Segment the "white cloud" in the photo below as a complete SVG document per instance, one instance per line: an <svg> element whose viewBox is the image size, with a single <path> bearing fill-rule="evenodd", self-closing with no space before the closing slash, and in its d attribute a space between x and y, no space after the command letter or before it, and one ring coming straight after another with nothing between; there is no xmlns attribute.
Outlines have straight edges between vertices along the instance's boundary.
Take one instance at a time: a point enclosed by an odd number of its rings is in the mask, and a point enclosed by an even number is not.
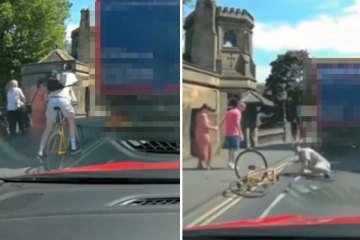
<svg viewBox="0 0 360 240"><path fill-rule="evenodd" d="M79 27L79 24L75 24L71 23L67 25L66 28L66 41L67 39L70 43L71 41L71 32L75 29Z"/></svg>
<svg viewBox="0 0 360 240"><path fill-rule="evenodd" d="M280 24L276 25L258 22L254 30L254 44L256 48L264 50L277 52L289 49L306 49L312 52L319 50L332 50L341 53L360 53L360 0L356 0L353 5L343 9L342 14L338 16L322 14L311 20L306 20L298 22L295 26L288 23Z"/></svg>
<svg viewBox="0 0 360 240"><path fill-rule="evenodd" d="M260 83L265 83L266 78L269 76L271 69L270 65L257 65L256 68L256 78L259 84Z"/></svg>

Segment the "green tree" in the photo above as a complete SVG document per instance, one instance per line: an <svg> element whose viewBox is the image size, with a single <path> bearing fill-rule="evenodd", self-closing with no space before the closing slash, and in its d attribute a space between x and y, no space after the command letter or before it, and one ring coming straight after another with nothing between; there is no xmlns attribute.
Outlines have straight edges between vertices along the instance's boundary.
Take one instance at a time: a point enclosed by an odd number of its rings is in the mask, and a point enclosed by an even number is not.
<svg viewBox="0 0 360 240"><path fill-rule="evenodd" d="M284 54L278 55L277 59L270 63L271 68L271 72L269 76L266 81L264 96L272 100L275 104L275 114L276 120L280 120L283 113L283 105L285 102L287 109L288 115L288 119L293 118L296 113L296 107L301 104L302 98L302 84L303 70L306 58L308 57L308 52L305 50L291 50L293 51L288 51Z"/></svg>
<svg viewBox="0 0 360 240"><path fill-rule="evenodd" d="M19 79L20 75L21 65L38 61L51 51L57 48L64 48L65 30L65 21L70 15L70 10L71 4L69 0L4 0L0 2L0 58L0 90L3 91L6 82L15 77Z"/></svg>

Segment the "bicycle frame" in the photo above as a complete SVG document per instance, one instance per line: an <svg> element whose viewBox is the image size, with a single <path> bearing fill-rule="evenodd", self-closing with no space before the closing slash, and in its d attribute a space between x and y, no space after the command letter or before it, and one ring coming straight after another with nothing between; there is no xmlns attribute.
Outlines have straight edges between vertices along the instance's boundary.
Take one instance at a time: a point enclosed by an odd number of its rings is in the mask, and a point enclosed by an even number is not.
<svg viewBox="0 0 360 240"><path fill-rule="evenodd" d="M278 175L275 168L271 168L270 169L260 170L249 171L249 172L244 179L244 183L249 186L252 187L260 185L271 184L275 184L278 180ZM265 178L264 176L265 174Z"/></svg>
<svg viewBox="0 0 360 240"><path fill-rule="evenodd" d="M65 132L65 124L63 123L59 126L58 130L60 135L60 142L59 147L57 153L59 155L65 155L67 152L67 148Z"/></svg>
<svg viewBox="0 0 360 240"><path fill-rule="evenodd" d="M60 155L64 155L67 154L68 151L67 144L68 143L67 138L65 132L65 127L67 123L66 119L63 116L61 112L58 112L57 114L55 131L58 131L60 136L60 143L56 152L56 154ZM75 128L77 140L78 138L78 132Z"/></svg>
<svg viewBox="0 0 360 240"><path fill-rule="evenodd" d="M67 144L65 132L65 127L66 121L63 116L61 112L58 112L57 115L57 131L59 132L60 136L60 143L59 145L56 153L59 155L65 155L67 152Z"/></svg>

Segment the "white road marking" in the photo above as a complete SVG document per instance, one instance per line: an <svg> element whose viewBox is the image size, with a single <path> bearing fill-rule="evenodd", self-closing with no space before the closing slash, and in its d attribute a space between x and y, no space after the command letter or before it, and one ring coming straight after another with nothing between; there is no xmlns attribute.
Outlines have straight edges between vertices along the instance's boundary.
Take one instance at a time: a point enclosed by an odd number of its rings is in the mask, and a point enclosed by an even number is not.
<svg viewBox="0 0 360 240"><path fill-rule="evenodd" d="M228 203L230 203L233 199L231 198L229 198L222 202L218 205L202 215L186 226L188 227L192 227L197 225L203 222L204 221L213 214L214 214L220 209Z"/></svg>
<svg viewBox="0 0 360 240"><path fill-rule="evenodd" d="M207 225L209 224L226 212L241 200L244 198L240 197L234 195L232 198L229 198L222 202L218 205L213 208L209 211L205 213L186 226L189 227L193 227L198 225L201 226ZM287 161L283 163L282 163L275 167L273 168L275 168L277 172L281 172L284 168L291 164L291 161ZM296 177L295 179L292 181L295 181ZM282 199L278 200L279 201ZM276 202L275 205L277 204ZM269 211L271 210L270 208Z"/></svg>
<svg viewBox="0 0 360 240"><path fill-rule="evenodd" d="M199 225L202 226L207 225L209 224L226 212L241 200L243 198L239 197L241 198L236 198L231 201L225 206L222 208L217 212L211 216L206 220Z"/></svg>
<svg viewBox="0 0 360 240"><path fill-rule="evenodd" d="M286 192L282 192L284 193L279 194L275 199L268 207L260 216L259 218L263 218L268 216L274 207L285 197L287 193ZM293 182L297 181L301 179L301 176L297 176L297 177L293 179Z"/></svg>

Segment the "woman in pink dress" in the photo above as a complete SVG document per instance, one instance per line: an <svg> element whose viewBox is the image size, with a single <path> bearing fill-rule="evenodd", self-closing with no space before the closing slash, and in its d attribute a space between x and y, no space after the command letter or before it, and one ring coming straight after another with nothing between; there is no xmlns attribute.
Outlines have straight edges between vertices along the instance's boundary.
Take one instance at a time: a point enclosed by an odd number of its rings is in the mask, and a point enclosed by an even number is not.
<svg viewBox="0 0 360 240"><path fill-rule="evenodd" d="M205 103L200 109L199 113L197 114L196 121L196 125L195 134L197 150L198 162L198 167L196 167L200 169L203 168L202 163L203 162L205 162L207 169L211 169L211 141L210 130L212 130L216 131L218 128L215 126L211 126L209 121L208 114L209 112L213 112L216 110L214 110L207 105Z"/></svg>
<svg viewBox="0 0 360 240"><path fill-rule="evenodd" d="M32 111L31 115L32 119L32 130L31 132L33 137L37 140L41 137L42 133L44 130L46 123L46 118L45 114L46 110L46 104L48 91L47 90L44 83L44 80L39 80L37 86L34 87L31 92L31 105Z"/></svg>

